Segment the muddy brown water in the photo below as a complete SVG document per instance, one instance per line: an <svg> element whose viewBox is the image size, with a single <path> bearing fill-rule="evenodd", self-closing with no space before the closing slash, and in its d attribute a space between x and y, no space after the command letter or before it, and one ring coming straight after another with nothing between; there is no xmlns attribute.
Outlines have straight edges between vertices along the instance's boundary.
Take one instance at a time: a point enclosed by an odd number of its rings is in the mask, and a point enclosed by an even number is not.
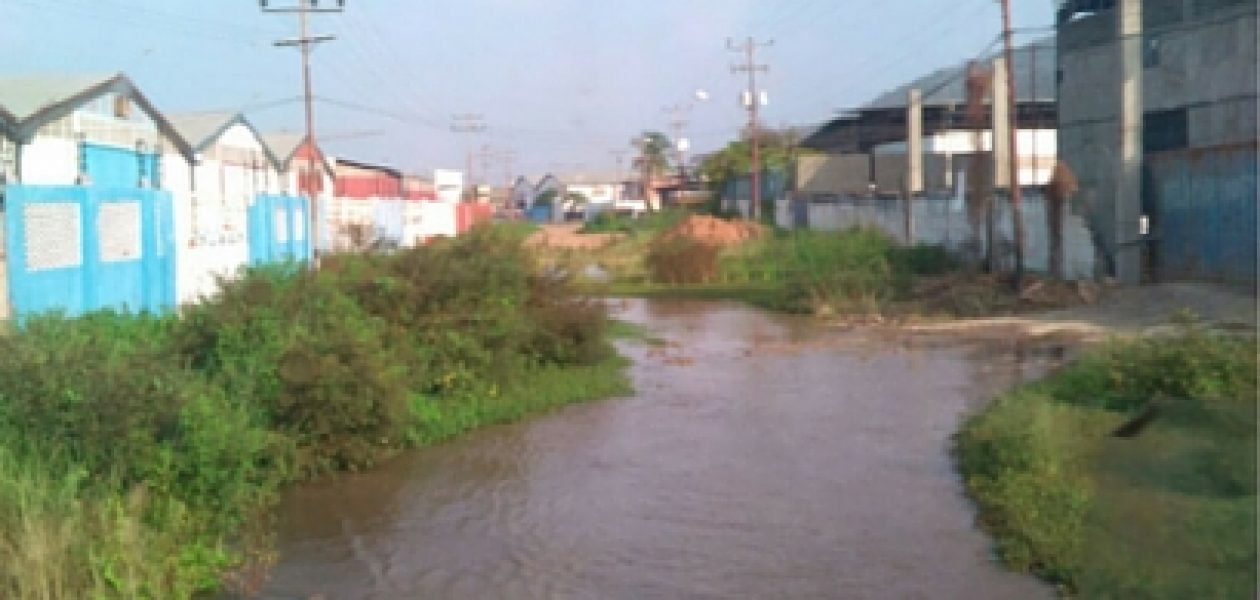
<svg viewBox="0 0 1260 600"><path fill-rule="evenodd" d="M837 331L810 321L774 316L734 303L633 301L623 304L621 317L644 324L671 343L665 346L622 345L631 358L635 395L567 408L514 425L487 428L446 444L409 453L367 474L337 476L291 490L282 503L280 558L263 598L391 599L604 598L1050 598L1051 590L1029 577L1008 573L992 562L989 540L973 526L974 515L947 451L961 418L1000 388L1042 371L1053 358L1006 350Z"/></svg>

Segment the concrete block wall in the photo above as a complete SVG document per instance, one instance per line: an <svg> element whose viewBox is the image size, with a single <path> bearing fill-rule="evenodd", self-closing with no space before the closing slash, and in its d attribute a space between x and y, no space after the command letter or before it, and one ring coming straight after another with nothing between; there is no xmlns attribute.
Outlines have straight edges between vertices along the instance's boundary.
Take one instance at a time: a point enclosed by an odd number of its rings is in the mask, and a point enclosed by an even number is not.
<svg viewBox="0 0 1260 600"><path fill-rule="evenodd" d="M986 242L983 224L978 230L972 228L964 204L956 198L943 196L914 198L912 203L914 236L913 243L945 246L961 256L982 251ZM824 231L840 231L859 226L878 228L905 244L905 201L898 199L836 198L829 202L808 202L808 225L810 229ZM1025 229L1025 265L1030 270L1044 272L1049 270L1049 235L1047 213L1043 197L1038 193L1026 193L1022 207ZM1064 268L1067 279L1095 279L1095 251L1091 236L1084 220L1070 211L1065 211L1064 226ZM1009 204L1000 198L995 206L996 234L995 242L1002 263L1008 267L1013 263L1013 226ZM780 225L790 225L790 212L786 209L780 209Z"/></svg>

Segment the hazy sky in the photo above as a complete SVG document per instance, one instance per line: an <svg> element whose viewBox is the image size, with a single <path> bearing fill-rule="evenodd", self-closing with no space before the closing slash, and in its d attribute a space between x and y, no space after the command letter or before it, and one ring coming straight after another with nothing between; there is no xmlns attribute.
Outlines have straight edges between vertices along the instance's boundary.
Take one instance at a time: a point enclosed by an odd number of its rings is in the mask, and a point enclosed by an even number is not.
<svg viewBox="0 0 1260 600"><path fill-rule="evenodd" d="M731 74L730 63L742 58L726 50L726 38L774 40L758 57L772 69L761 79L771 99L762 121L768 125L817 123L920 75L973 57L991 45L1001 28L997 0L526 0L347 0L345 13L314 17L312 32L337 35L338 40L318 47L312 60L316 94L329 99L316 104L317 133L330 136L324 145L332 153L424 173L435 167L463 167L466 149L484 145L518 154L516 172L611 170L617 165L612 150L629 150L629 139L645 129L667 130L665 106L692 102L688 132L695 152L716 149L734 137L746 117L737 100L747 76ZM0 73L49 72L126 72L162 110L242 109L263 130L299 130L302 125L300 70L296 49L272 47L272 40L296 34L296 16L260 13L256 0L0 0ZM1016 29L1051 26L1054 0L1012 0ZM475 136L451 133L452 113L484 113L488 130ZM698 87L710 92L709 102L695 102ZM502 162L491 167L497 181L506 175ZM1017 41L1029 40L1035 34L1022 31ZM271 0L274 6L298 0Z"/></svg>

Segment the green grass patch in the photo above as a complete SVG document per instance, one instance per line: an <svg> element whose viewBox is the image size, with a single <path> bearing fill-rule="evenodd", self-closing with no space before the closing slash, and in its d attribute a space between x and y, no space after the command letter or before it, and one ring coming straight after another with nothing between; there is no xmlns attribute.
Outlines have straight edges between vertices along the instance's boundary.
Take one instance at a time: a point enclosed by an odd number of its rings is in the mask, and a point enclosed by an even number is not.
<svg viewBox="0 0 1260 600"><path fill-rule="evenodd" d="M980 508L980 521L996 538L996 553L1011 568L1040 574L1066 592L1092 598L1252 598L1256 592L1256 356L1253 341L1235 339L1189 329L1177 336L1115 342L1091 352L1060 373L1002 396L965 424L957 439L957 456L968 490ZM1139 415L1152 415L1148 425L1131 438L1112 435Z"/></svg>
<svg viewBox="0 0 1260 600"><path fill-rule="evenodd" d="M673 227L690 213L681 209L668 209L668 210L648 212L635 217L627 215L620 215L613 212L601 212L585 223L579 231L583 233L622 233L652 236L663 232Z"/></svg>
<svg viewBox="0 0 1260 600"><path fill-rule="evenodd" d="M518 239L523 240L531 235L540 229L539 225L531 221L522 219L516 220L509 220L492 223L490 226L504 232L507 236Z"/></svg>
<svg viewBox="0 0 1260 600"><path fill-rule="evenodd" d="M474 428L516 421L524 417L571 404L626 394L632 391L624 372L627 362L619 357L595 365L559 368L554 367L538 369L520 376L501 387L497 384L447 397L416 395L411 399L412 424L408 432L409 442L419 445L428 445L449 439Z"/></svg>

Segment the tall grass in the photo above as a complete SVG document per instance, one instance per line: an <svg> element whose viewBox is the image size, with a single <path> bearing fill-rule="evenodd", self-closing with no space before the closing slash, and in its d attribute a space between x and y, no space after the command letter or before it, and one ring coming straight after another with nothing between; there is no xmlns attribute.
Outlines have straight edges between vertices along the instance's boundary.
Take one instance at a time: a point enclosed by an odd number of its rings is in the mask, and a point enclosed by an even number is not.
<svg viewBox="0 0 1260 600"><path fill-rule="evenodd" d="M777 292L769 304L769 308L806 313L878 313L890 302L905 296L913 276L942 273L954 266L941 248L924 246L908 248L897 247L887 235L877 230L856 228L840 232L803 231L782 233L773 237L729 250L721 257L719 281L728 284L747 284L753 287L773 286Z"/></svg>
<svg viewBox="0 0 1260 600"><path fill-rule="evenodd" d="M1083 597L1140 598L1251 598L1256 594L1256 356L1253 343L1189 329L1176 337L1117 342L1091 353L1061 373L1000 398L965 425L957 440L959 463L969 491L980 507L980 519L996 536L998 555L1014 569L1034 572ZM1137 415L1153 416L1148 426L1131 438L1111 435Z"/></svg>
<svg viewBox="0 0 1260 600"><path fill-rule="evenodd" d="M16 600L52 598L183 598L230 583L241 592L251 591L271 557L266 516L283 484L336 469L363 469L398 449L443 439L476 426L518 418L529 412L622 391L626 383L608 341L604 308L577 295L567 281L535 271L515 232L480 227L468 236L394 254L334 256L318 274L286 265L251 270L181 318L99 313L72 320L51 314L0 340L0 597Z"/></svg>

